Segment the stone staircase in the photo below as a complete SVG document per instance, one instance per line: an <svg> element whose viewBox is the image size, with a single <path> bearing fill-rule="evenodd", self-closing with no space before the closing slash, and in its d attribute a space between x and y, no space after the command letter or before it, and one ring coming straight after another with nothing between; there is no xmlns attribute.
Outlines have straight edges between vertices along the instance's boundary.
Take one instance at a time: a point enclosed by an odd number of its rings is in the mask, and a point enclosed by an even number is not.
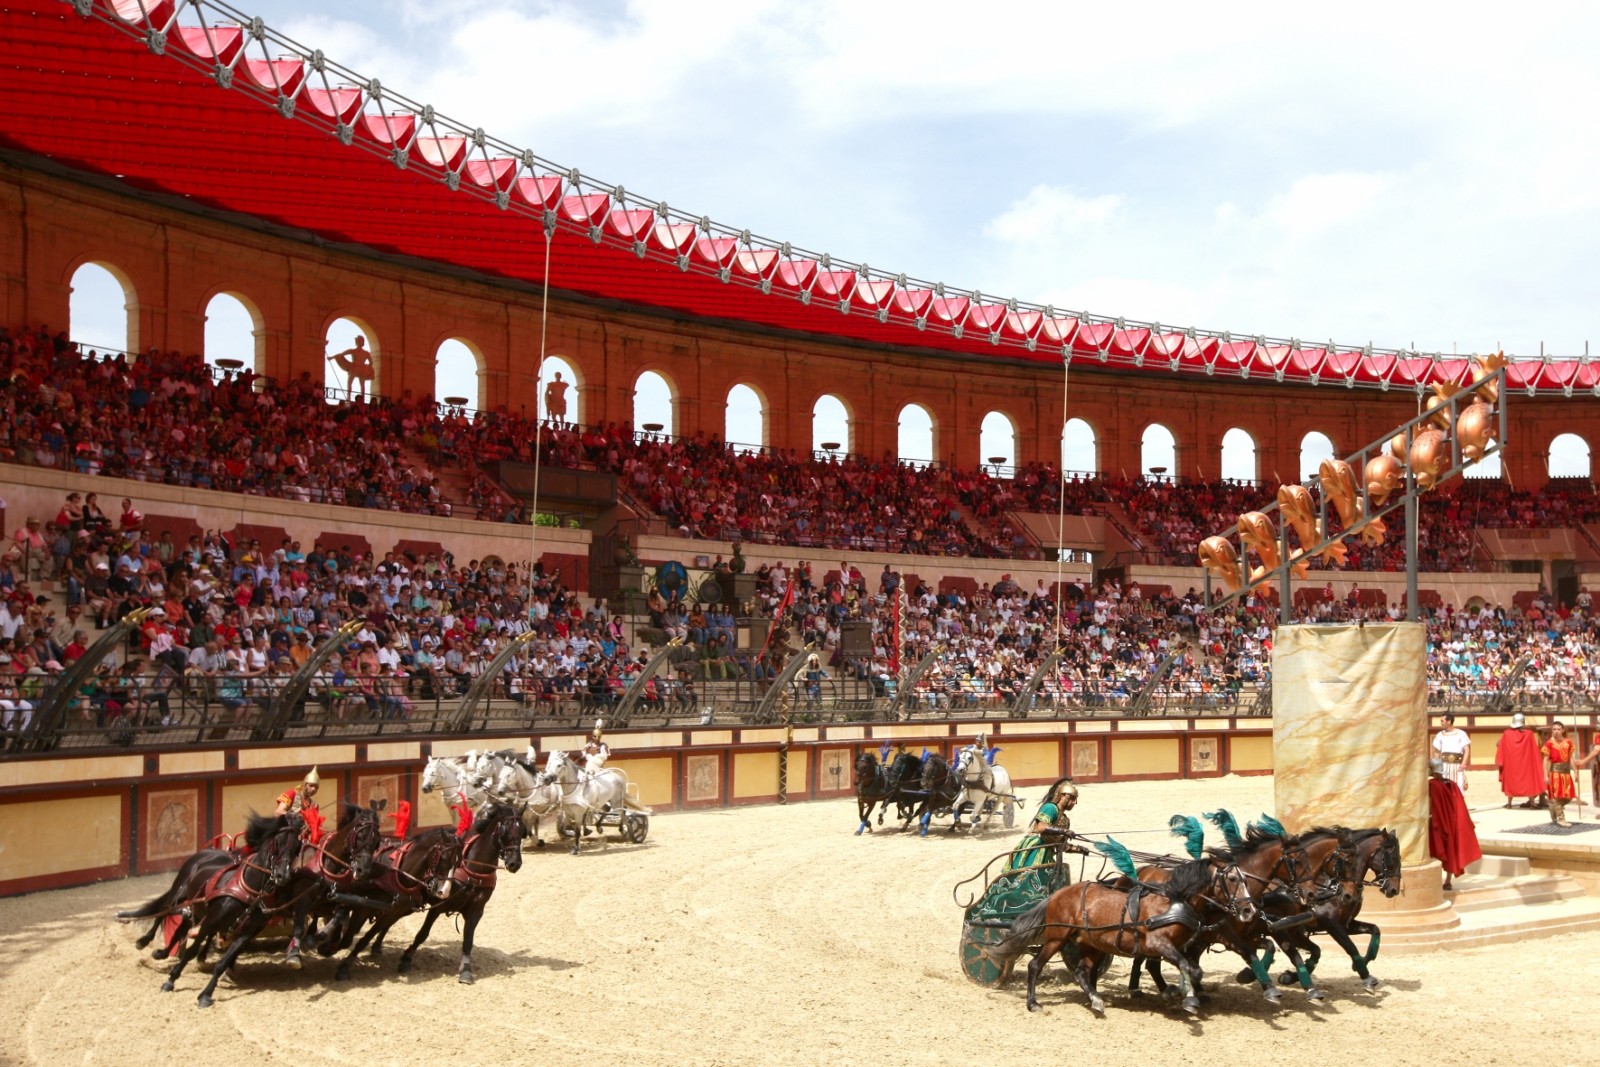
<svg viewBox="0 0 1600 1067"><path fill-rule="evenodd" d="M1535 869L1527 857L1487 855L1471 866L1435 904L1394 916L1399 922L1387 923L1381 909L1369 917L1384 928L1382 950L1398 954L1473 947L1576 932L1600 930L1600 899L1589 895L1581 881L1562 871Z"/></svg>

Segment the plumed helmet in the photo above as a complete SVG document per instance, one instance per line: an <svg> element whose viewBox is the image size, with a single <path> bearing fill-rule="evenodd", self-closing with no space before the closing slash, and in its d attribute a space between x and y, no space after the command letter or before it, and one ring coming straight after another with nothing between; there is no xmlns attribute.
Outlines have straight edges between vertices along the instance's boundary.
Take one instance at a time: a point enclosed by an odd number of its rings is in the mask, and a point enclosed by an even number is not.
<svg viewBox="0 0 1600 1067"><path fill-rule="evenodd" d="M314 766L304 777L303 782L307 785L320 786L320 777L318 773L317 767Z"/></svg>

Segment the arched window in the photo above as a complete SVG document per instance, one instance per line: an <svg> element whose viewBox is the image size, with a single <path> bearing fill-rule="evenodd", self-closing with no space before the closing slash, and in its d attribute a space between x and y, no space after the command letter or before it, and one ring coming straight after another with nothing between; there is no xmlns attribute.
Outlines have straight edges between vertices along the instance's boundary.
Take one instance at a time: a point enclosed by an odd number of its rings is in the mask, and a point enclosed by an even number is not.
<svg viewBox="0 0 1600 1067"><path fill-rule="evenodd" d="M1007 415L997 411L991 411L984 417L980 430L980 458L982 462L1008 468L1016 466L1016 435L1014 423Z"/></svg>
<svg viewBox="0 0 1600 1067"><path fill-rule="evenodd" d="M1096 434L1090 424L1083 419L1073 418L1065 422L1062 438L1062 466L1065 471L1081 474L1096 475L1099 470L1099 465Z"/></svg>
<svg viewBox="0 0 1600 1067"><path fill-rule="evenodd" d="M1152 423L1145 430L1142 436L1141 461L1144 477L1154 480L1177 479L1178 469L1175 437L1169 429L1160 423Z"/></svg>
<svg viewBox="0 0 1600 1067"><path fill-rule="evenodd" d="M543 363L537 386L537 409L539 418L559 423L582 424L582 386L576 368L562 356L548 356Z"/></svg>
<svg viewBox="0 0 1600 1067"><path fill-rule="evenodd" d="M830 394L825 394L818 398L813 407L813 450L818 453L850 454L853 450L850 414L842 399Z"/></svg>
<svg viewBox="0 0 1600 1067"><path fill-rule="evenodd" d="M733 446L735 453L756 453L767 443L765 405L762 396L753 388L744 384L736 384L729 391L726 403L724 441Z"/></svg>
<svg viewBox="0 0 1600 1067"><path fill-rule="evenodd" d="M1317 476L1322 461L1335 458L1334 444L1328 436L1320 432L1313 431L1306 434L1302 439L1300 453L1300 481L1304 483Z"/></svg>
<svg viewBox="0 0 1600 1067"><path fill-rule="evenodd" d="M104 262L87 262L77 268L70 281L68 336L83 351L138 353L139 348L138 325L138 297L132 283L119 268Z"/></svg>
<svg viewBox="0 0 1600 1067"><path fill-rule="evenodd" d="M330 323L325 336L326 355L325 383L327 399L331 403L377 395L380 369L380 350L377 338L365 323L351 317L341 317Z"/></svg>
<svg viewBox="0 0 1600 1067"><path fill-rule="evenodd" d="M1463 473L1464 478L1491 480L1500 480L1503 476L1503 471L1500 453L1496 453L1468 466Z"/></svg>
<svg viewBox="0 0 1600 1067"><path fill-rule="evenodd" d="M483 406L482 383L482 366L480 354L474 347L459 339L451 338L442 342L435 355L435 371L434 400L439 403L478 409Z"/></svg>
<svg viewBox="0 0 1600 1067"><path fill-rule="evenodd" d="M914 466L925 466L931 464L935 456L934 424L931 414L918 404L909 404L901 409L898 422L898 455L900 462Z"/></svg>
<svg viewBox="0 0 1600 1067"><path fill-rule="evenodd" d="M633 408L633 423L635 431L660 432L675 434L675 395L670 383L660 374L653 371L645 371L636 379Z"/></svg>
<svg viewBox="0 0 1600 1067"><path fill-rule="evenodd" d="M1589 443L1582 437L1573 433L1562 433L1551 441L1548 456L1548 475L1552 478L1592 478L1591 450Z"/></svg>
<svg viewBox="0 0 1600 1067"><path fill-rule="evenodd" d="M204 358L207 365L215 367L222 360L238 361L240 367L249 368L259 374L264 372L265 341L264 322L258 310L250 303L235 294L223 292L213 296L206 306L204 316Z"/></svg>
<svg viewBox="0 0 1600 1067"><path fill-rule="evenodd" d="M1246 431L1236 427L1227 431L1222 438L1221 457L1221 476L1223 480L1250 482L1257 481L1257 448L1252 436Z"/></svg>

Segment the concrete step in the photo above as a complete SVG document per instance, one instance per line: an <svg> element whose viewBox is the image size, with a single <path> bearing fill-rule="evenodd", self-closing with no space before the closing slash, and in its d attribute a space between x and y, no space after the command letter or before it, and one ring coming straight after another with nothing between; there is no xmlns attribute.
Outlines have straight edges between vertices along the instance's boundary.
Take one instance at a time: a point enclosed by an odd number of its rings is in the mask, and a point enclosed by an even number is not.
<svg viewBox="0 0 1600 1067"><path fill-rule="evenodd" d="M1398 931L1393 934L1385 926L1382 946L1384 951L1403 955L1437 950L1476 947L1534 938L1600 930L1600 901L1590 897L1576 897L1516 907L1488 908L1460 913L1456 927L1446 931L1410 934Z"/></svg>
<svg viewBox="0 0 1600 1067"><path fill-rule="evenodd" d="M1491 855L1486 854L1465 869L1468 876L1479 876L1495 878L1508 878L1524 876L1530 874L1532 870L1531 863L1527 857L1517 856Z"/></svg>
<svg viewBox="0 0 1600 1067"><path fill-rule="evenodd" d="M1475 876L1470 882L1457 881L1456 888L1445 892L1445 897L1452 902L1457 911L1464 913L1493 908L1513 907L1586 897L1584 888L1567 875L1546 873L1496 879L1480 884Z"/></svg>

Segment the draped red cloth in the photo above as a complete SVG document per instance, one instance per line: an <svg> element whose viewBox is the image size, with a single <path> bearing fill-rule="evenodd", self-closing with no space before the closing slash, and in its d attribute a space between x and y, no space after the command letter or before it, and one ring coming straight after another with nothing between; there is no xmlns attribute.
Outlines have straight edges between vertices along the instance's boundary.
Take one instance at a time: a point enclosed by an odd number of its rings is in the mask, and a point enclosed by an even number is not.
<svg viewBox="0 0 1600 1067"><path fill-rule="evenodd" d="M314 805L308 805L299 812L305 823L304 837L309 843L314 845L320 843L324 836L324 818L322 812Z"/></svg>
<svg viewBox="0 0 1600 1067"><path fill-rule="evenodd" d="M1495 760L1499 773L1502 793L1511 797L1536 797L1545 791L1543 764L1537 739L1532 730L1508 728L1502 735L1497 745Z"/></svg>
<svg viewBox="0 0 1600 1067"><path fill-rule="evenodd" d="M393 836L403 840L408 836L410 823L412 815L412 809L409 801L402 800L398 803L394 818L394 825Z"/></svg>
<svg viewBox="0 0 1600 1067"><path fill-rule="evenodd" d="M1461 875L1467 866L1482 856L1481 848L1462 793L1455 783L1436 777L1429 777L1430 816L1429 821L1429 852L1432 857L1439 860L1444 870L1452 877Z"/></svg>

